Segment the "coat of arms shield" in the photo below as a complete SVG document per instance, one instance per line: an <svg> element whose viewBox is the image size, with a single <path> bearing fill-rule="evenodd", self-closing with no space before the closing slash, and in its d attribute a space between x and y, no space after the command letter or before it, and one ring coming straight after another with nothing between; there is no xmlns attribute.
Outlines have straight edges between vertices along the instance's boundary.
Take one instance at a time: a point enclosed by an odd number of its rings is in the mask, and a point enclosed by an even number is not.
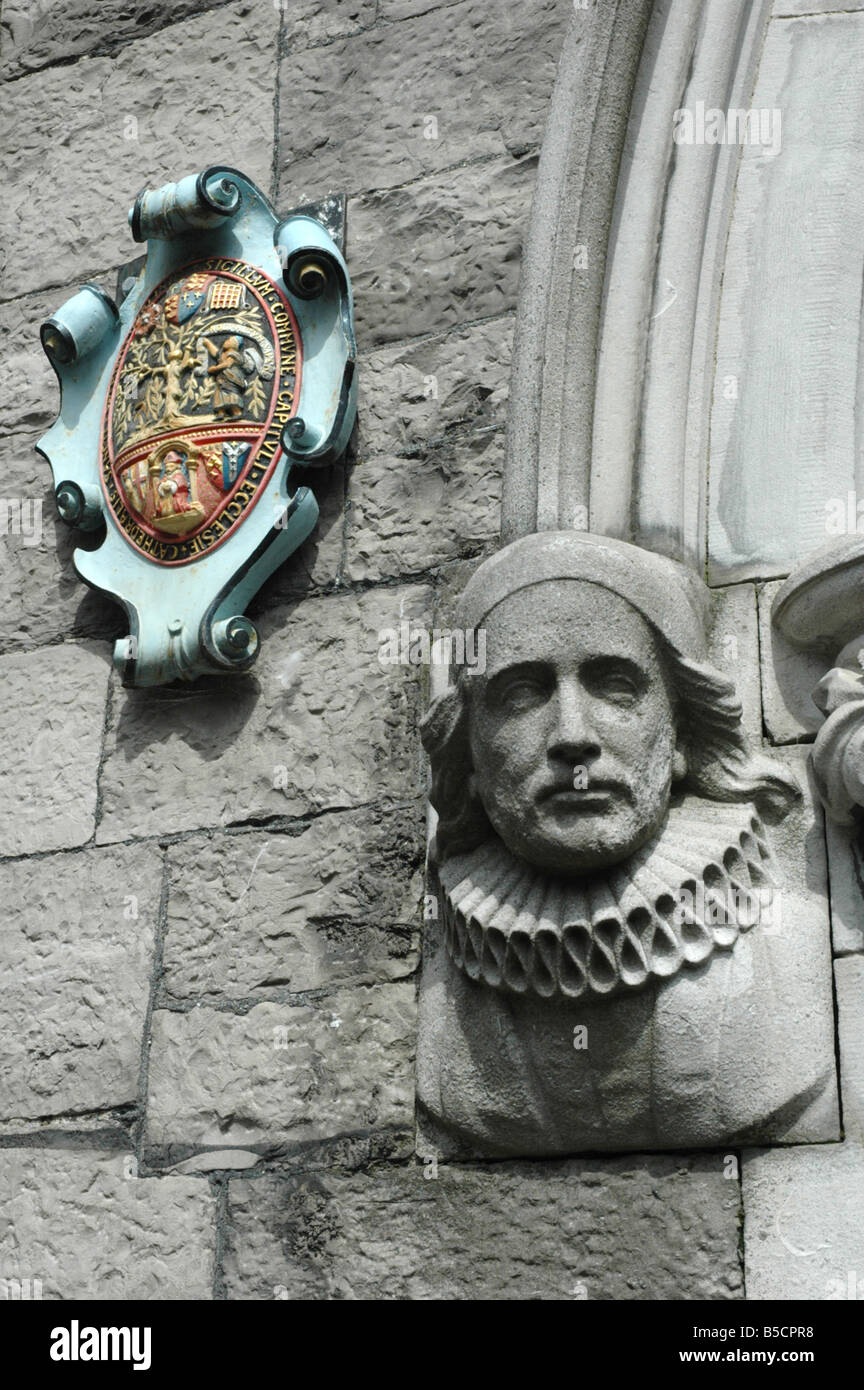
<svg viewBox="0 0 864 1390"><path fill-rule="evenodd" d="M210 672L243 671L255 660L259 638L244 609L265 578L310 534L318 515L317 501L308 486L290 487L294 469L331 462L345 449L356 411L351 289L342 253L324 222L304 212L279 220L260 190L235 169L216 167L140 196L129 215L134 237L150 243L145 266L119 307L96 286L86 286L42 326L42 342L62 384L59 419L38 444L51 464L60 514L72 525L106 531L98 549L75 551L75 567L84 581L116 598L129 614L130 634L115 647L115 661L127 685L153 685Z"/></svg>

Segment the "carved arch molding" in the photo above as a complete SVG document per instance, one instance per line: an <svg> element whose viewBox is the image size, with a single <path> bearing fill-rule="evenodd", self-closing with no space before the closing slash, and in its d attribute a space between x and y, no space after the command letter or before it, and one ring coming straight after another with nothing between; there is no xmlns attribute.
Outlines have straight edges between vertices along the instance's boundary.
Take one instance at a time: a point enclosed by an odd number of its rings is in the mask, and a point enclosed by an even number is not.
<svg viewBox="0 0 864 1390"><path fill-rule="evenodd" d="M536 530L577 527L635 542L697 567L705 565L708 443L721 281L741 149L731 144L677 146L672 139L674 112L700 103L726 111L750 106L771 1L609 0L571 15L550 110L523 262L503 500L502 535L504 543Z"/></svg>

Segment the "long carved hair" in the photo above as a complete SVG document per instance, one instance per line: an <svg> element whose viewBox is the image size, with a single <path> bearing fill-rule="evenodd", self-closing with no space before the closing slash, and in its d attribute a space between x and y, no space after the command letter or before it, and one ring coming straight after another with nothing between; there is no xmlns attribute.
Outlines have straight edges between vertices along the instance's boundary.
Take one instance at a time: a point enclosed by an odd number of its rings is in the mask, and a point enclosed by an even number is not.
<svg viewBox="0 0 864 1390"><path fill-rule="evenodd" d="M678 787L718 802L750 802L773 821L783 817L802 794L796 780L776 760L751 750L742 723L742 708L733 682L709 664L682 657L655 626L649 623L665 664L676 707L678 741L687 763L687 772ZM473 785L469 717L472 682L478 678L459 666L455 684L433 702L420 727L423 745L430 759L432 776L430 799L439 816L436 838L437 858L472 849L495 834Z"/></svg>

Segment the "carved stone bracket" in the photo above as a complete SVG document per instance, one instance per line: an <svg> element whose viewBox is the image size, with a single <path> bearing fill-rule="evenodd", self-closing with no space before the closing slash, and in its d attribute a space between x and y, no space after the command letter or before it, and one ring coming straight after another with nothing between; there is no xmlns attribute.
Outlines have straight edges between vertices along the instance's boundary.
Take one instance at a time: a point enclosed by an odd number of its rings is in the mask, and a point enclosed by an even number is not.
<svg viewBox="0 0 864 1390"><path fill-rule="evenodd" d="M859 538L817 556L793 574L778 591L772 609L772 621L779 631L797 648L824 653L827 672L817 685L811 699L827 717L816 737L812 757L816 785L827 814L840 825L853 825L860 819L859 808L864 807L864 605L861 598L864 579L864 543Z"/></svg>
<svg viewBox="0 0 864 1390"><path fill-rule="evenodd" d="M734 683L708 660L706 634L711 595L690 568L620 540L572 530L527 534L480 564L457 601L453 624L484 662L451 661L448 684L437 680L421 733L431 764L432 839L429 860L435 910L427 921L419 1006L418 1089L423 1144L449 1155L524 1156L757 1142L832 1133L833 1050L826 932L812 931L816 906L808 886L806 843L813 817L789 768L749 744ZM800 1024L790 1042L789 1011Z"/></svg>

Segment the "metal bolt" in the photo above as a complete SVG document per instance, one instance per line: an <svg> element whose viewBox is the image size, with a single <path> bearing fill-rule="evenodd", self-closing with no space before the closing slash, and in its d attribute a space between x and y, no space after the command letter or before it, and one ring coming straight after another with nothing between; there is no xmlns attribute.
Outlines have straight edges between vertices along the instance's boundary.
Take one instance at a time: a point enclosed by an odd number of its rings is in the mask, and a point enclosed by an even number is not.
<svg viewBox="0 0 864 1390"><path fill-rule="evenodd" d="M248 618L238 615L216 624L213 631L214 642L217 649L227 658L235 660L252 656L258 645L258 635L255 626Z"/></svg>
<svg viewBox="0 0 864 1390"><path fill-rule="evenodd" d="M73 524L79 520L84 510L84 500L81 492L77 485L71 482L63 482L58 487L55 495L58 511L62 519L68 523Z"/></svg>
<svg viewBox="0 0 864 1390"><path fill-rule="evenodd" d="M318 297L325 290L328 278L326 265L320 262L312 260L296 261L292 264L289 277L289 287L301 297L308 298Z"/></svg>
<svg viewBox="0 0 864 1390"><path fill-rule="evenodd" d="M226 629L227 641L232 648L238 651L243 651L247 649L252 641L253 629L249 623L240 618L235 618L230 621Z"/></svg>

